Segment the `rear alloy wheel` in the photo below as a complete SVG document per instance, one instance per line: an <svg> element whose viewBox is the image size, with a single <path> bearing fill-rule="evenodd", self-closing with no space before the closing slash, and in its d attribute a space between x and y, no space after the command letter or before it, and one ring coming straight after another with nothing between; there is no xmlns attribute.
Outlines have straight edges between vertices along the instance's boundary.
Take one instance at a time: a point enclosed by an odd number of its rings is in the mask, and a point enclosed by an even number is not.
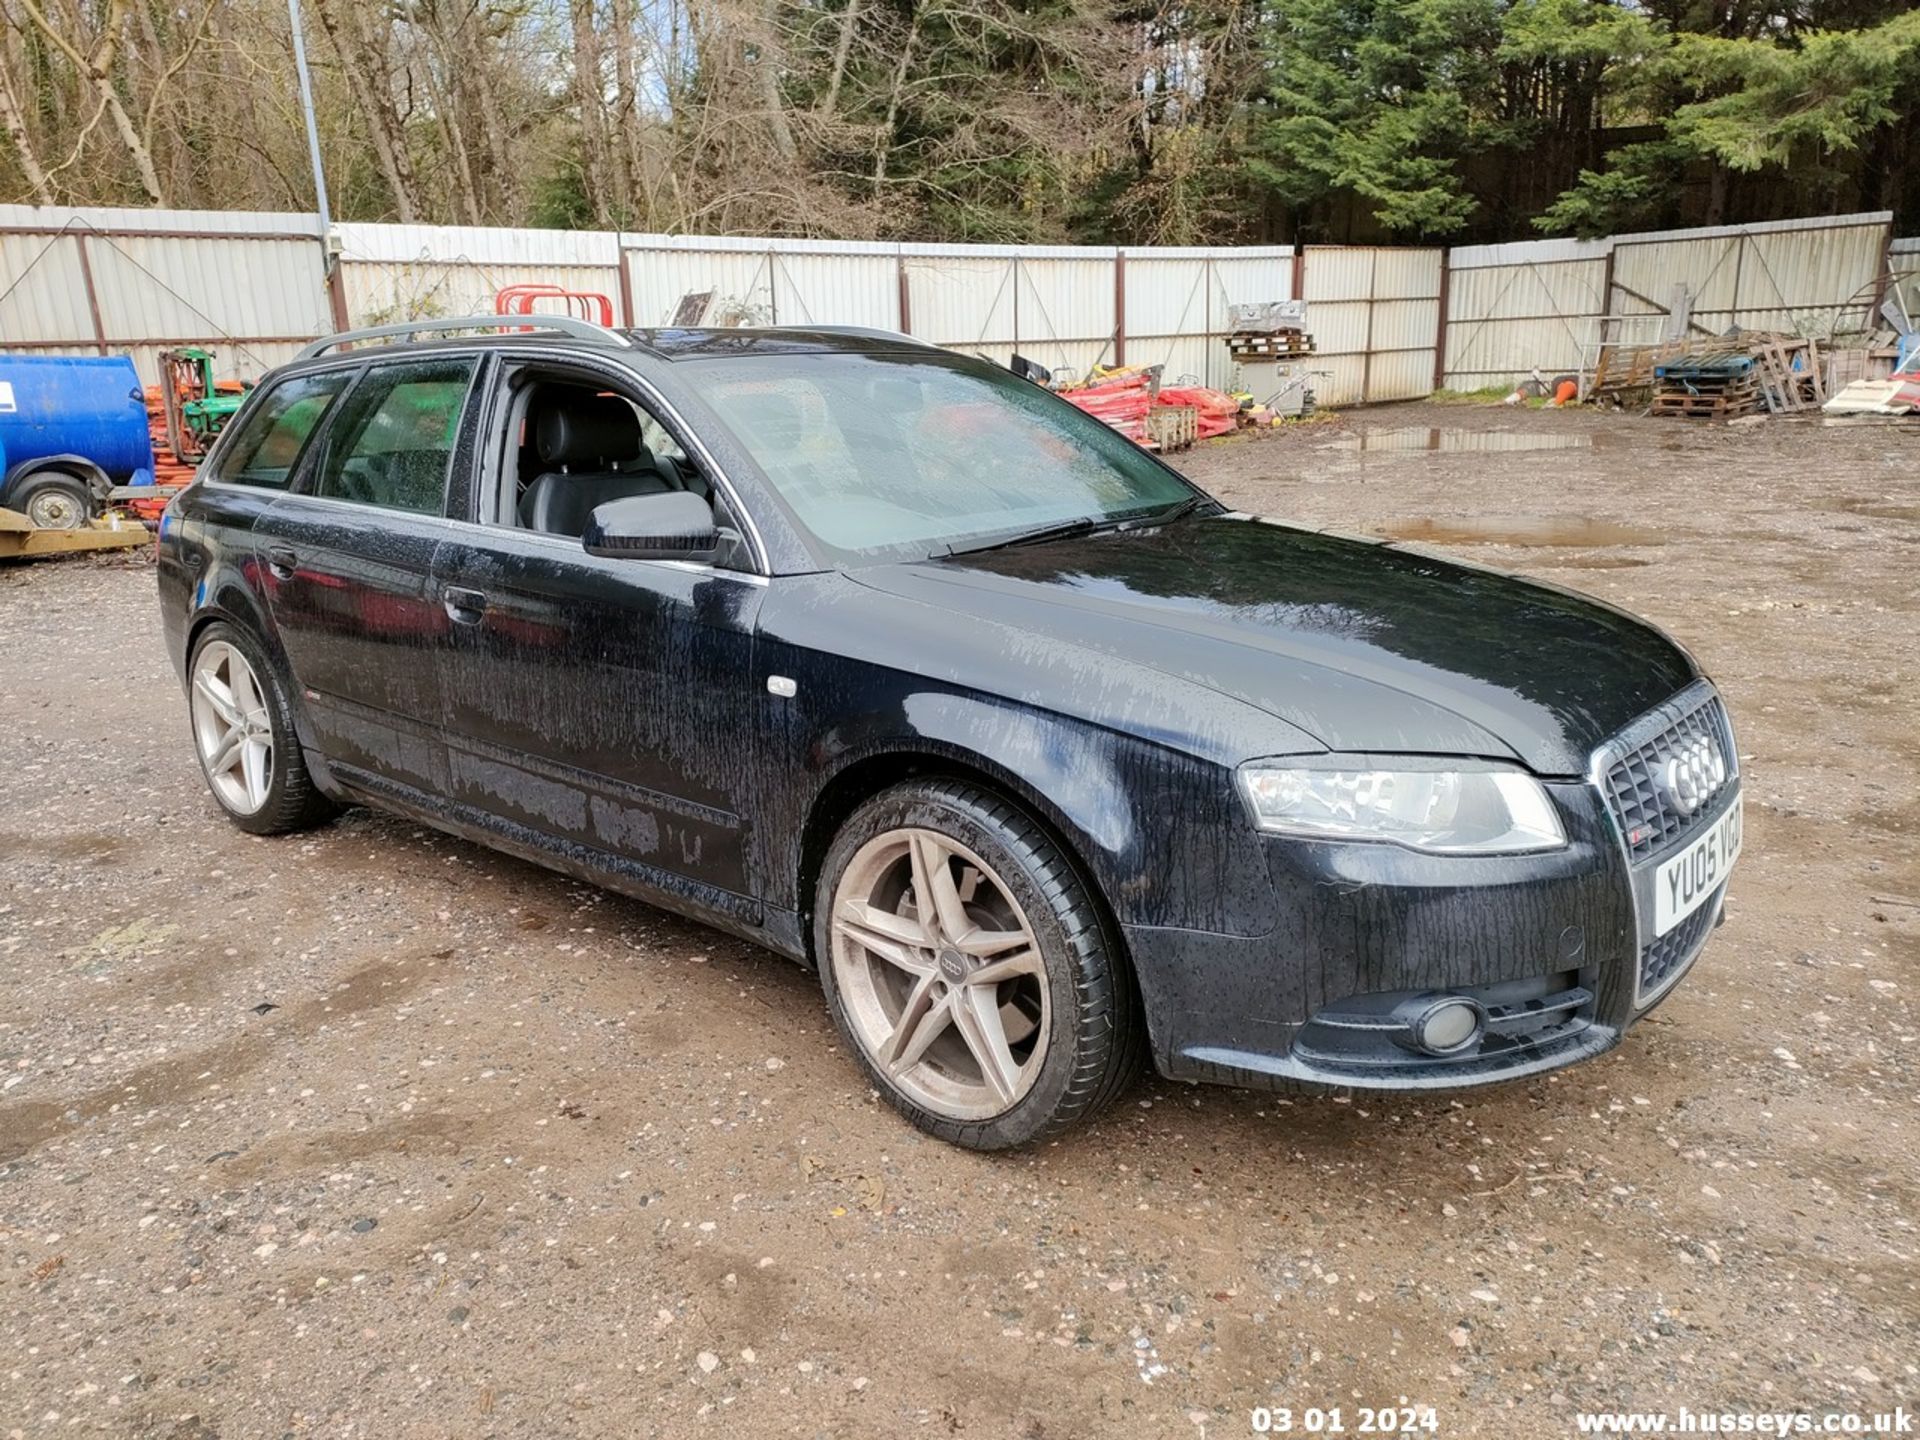
<svg viewBox="0 0 1920 1440"><path fill-rule="evenodd" d="M35 528L46 530L72 530L84 527L91 516L91 499L85 482L63 472L25 482L14 504Z"/></svg>
<svg viewBox="0 0 1920 1440"><path fill-rule="evenodd" d="M213 796L240 828L259 835L303 829L331 816L336 808L313 787L278 684L257 648L236 629L222 622L209 626L195 646L189 669L189 709L196 752Z"/></svg>
<svg viewBox="0 0 1920 1440"><path fill-rule="evenodd" d="M826 859L815 924L824 982L835 1018L880 1090L923 1130L974 1149L1000 1149L1057 1132L1101 1107L1130 1079L1140 1060L1131 981L1119 967L1092 902L1056 845L1020 811L969 785L933 782L901 787L869 803L850 820Z"/></svg>

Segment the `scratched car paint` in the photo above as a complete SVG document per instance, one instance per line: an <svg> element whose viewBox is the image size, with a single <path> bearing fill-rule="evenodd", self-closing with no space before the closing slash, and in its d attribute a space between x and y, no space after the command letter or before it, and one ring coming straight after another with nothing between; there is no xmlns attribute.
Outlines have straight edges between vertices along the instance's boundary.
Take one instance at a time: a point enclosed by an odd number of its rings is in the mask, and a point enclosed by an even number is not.
<svg viewBox="0 0 1920 1440"><path fill-rule="evenodd" d="M172 507L162 539L161 594L168 648L184 677L210 623L245 632L276 679L312 781L328 797L378 805L706 921L811 965L823 964L819 886L840 827L894 787L943 778L1012 804L1083 880L1158 1069L1168 1077L1262 1086L1437 1087L1530 1074L1610 1049L1694 960L1706 930L1652 972L1651 870L1738 804L1738 768L1720 704L1684 649L1650 626L1596 599L1422 554L1228 511L1179 481L1182 505L1051 538L850 557L808 528L777 470L715 398L735 372L784 386L836 366L883 370L889 383L992 387L984 367L897 338L789 331L485 337L320 356L286 373L349 372L436 356L471 364L472 386L447 443L445 506L431 515L354 505L313 493L329 444L324 420L278 490L220 481L226 447ZM700 475L731 546L699 564L623 557L513 524L512 398L528 373L626 394ZM1529 853L1436 854L1403 844L1262 830L1240 778L1249 761L1302 770L1431 769L1448 760L1524 775L1549 804L1561 843ZM1628 833L1608 769L1627 736L1657 747L1667 724L1706 724L1725 757L1725 782L1695 815L1655 814L1653 848ZM1479 1016L1472 1044L1443 1054L1402 1034L1414 1012L1452 996ZM1060 402L1017 400L1075 443L1108 456ZM480 624L462 624L451 588L485 597Z"/></svg>

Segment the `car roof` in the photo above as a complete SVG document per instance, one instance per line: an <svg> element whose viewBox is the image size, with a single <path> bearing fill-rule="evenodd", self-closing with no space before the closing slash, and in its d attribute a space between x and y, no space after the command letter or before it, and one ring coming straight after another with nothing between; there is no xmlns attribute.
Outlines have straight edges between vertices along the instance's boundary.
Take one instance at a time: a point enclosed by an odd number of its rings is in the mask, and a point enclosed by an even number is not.
<svg viewBox="0 0 1920 1440"><path fill-rule="evenodd" d="M383 337L385 343L365 348L345 348L293 361L288 368L334 367L396 354L428 354L518 345L532 341L562 349L587 349L611 356L639 356L666 361L764 355L838 354L924 354L938 349L929 342L889 331L851 327L646 327L581 334L534 328L428 338Z"/></svg>
<svg viewBox="0 0 1920 1440"><path fill-rule="evenodd" d="M932 348L930 342L882 330L851 327L699 327L695 328L639 328L625 331L639 346L666 360L754 355L783 355L817 353L917 353Z"/></svg>

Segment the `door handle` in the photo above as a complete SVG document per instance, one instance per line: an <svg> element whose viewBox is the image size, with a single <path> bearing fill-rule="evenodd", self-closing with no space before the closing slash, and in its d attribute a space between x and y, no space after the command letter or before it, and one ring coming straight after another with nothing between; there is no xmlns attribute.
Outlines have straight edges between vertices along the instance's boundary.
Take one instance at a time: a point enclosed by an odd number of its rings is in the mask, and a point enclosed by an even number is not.
<svg viewBox="0 0 1920 1440"><path fill-rule="evenodd" d="M446 611L454 622L462 624L478 624L488 605L487 595L479 591L460 587L447 587L443 592L443 599Z"/></svg>
<svg viewBox="0 0 1920 1440"><path fill-rule="evenodd" d="M266 551L269 568L276 577L282 579L290 579L294 575L297 564L297 554L289 547L280 545L268 546Z"/></svg>

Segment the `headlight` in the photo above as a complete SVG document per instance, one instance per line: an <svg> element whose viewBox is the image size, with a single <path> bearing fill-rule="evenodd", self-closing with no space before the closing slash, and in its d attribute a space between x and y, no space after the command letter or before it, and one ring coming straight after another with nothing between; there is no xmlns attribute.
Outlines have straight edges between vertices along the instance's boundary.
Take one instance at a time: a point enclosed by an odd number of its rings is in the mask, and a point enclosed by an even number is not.
<svg viewBox="0 0 1920 1440"><path fill-rule="evenodd" d="M1423 769L1416 758L1395 769L1280 766L1259 762L1239 770L1240 785L1262 830L1320 838L1395 843L1418 850L1443 854L1519 853L1562 848L1567 840L1553 806L1539 782L1519 770L1469 762L1450 762L1454 768Z"/></svg>

